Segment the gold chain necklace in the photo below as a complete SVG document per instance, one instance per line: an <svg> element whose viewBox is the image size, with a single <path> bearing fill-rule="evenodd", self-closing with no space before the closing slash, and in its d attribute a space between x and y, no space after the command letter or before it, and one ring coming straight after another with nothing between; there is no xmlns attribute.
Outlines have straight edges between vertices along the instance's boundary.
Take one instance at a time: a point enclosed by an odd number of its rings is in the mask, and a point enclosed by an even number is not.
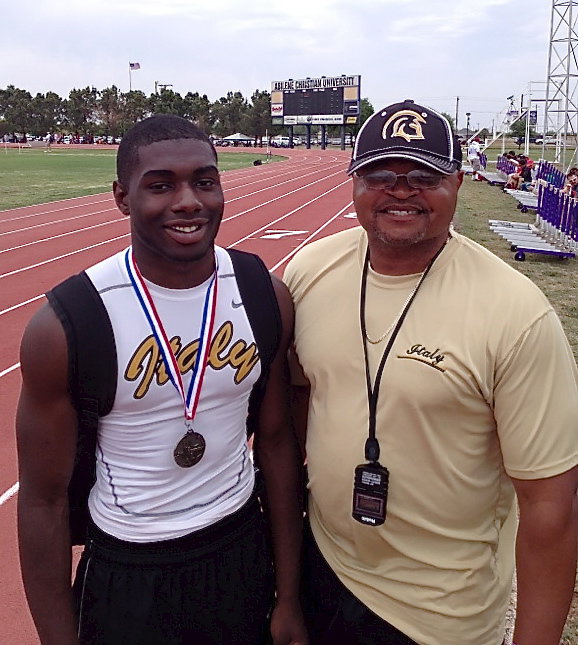
<svg viewBox="0 0 578 645"><path fill-rule="evenodd" d="M421 283L425 273L425 271L420 274L419 279L402 306L399 313L395 318L392 323L383 334L376 339L371 339L366 329L365 333L366 340L371 344L376 345L383 341L391 332L397 323L402 314L410 301L413 298Z"/></svg>

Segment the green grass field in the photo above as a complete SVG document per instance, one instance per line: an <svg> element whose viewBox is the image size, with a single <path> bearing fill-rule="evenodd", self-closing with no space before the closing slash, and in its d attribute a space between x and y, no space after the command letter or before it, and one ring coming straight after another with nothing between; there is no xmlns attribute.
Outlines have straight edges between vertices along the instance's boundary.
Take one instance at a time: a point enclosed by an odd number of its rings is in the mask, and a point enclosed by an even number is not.
<svg viewBox="0 0 578 645"><path fill-rule="evenodd" d="M43 147L23 148L0 148L0 183L2 187L0 198L0 210L54 201L74 197L101 193L110 190L116 173L115 166L116 150L88 149L73 149L53 148L51 152L46 152ZM249 166L256 160L265 161L266 155L259 152L228 153L219 151L219 167L222 171ZM274 162L282 157L273 157Z"/></svg>
<svg viewBox="0 0 578 645"><path fill-rule="evenodd" d="M484 246L533 280L544 292L559 315L575 356L578 361L578 259L562 260L548 256L528 255L526 262L516 262L507 242L489 230L488 219L532 222L535 216L517 210L515 200L500 189L465 177L460 194L455 220L456 229ZM36 204L73 197L109 191L115 174L115 150L55 150L49 154L37 148L19 150L9 149L4 153L0 147L0 176L3 189L0 195L0 210L19 206ZM265 155L254 153L229 153L219 152L219 165L222 171L251 165L255 159L265 160ZM562 645L578 645L578 592L575 590L575 600L561 641ZM489 150L488 158L494 160L501 152L501 147ZM536 160L540 158L541 148L530 149L530 156ZM506 150L518 148L511 145Z"/></svg>

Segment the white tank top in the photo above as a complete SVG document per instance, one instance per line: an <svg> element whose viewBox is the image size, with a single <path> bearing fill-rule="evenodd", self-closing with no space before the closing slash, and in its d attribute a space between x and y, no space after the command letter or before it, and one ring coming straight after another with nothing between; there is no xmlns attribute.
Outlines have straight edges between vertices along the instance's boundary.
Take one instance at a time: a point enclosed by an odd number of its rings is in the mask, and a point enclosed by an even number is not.
<svg viewBox="0 0 578 645"><path fill-rule="evenodd" d="M253 489L254 475L246 435L246 420L250 392L261 371L255 340L242 303L229 254L216 246L218 265L218 297L209 359L193 426L205 438L206 450L200 462L189 468L179 467L174 461L173 450L186 431L182 398L169 379L150 326L138 301L126 269L124 251L88 269L87 273L102 297L113 326L118 358L118 382L115 402L110 414L100 419L97 447L97 481L89 497L90 514L97 526L107 533L126 541L147 542L176 538L208 526L237 510L247 501ZM185 389L189 386L198 344L202 310L208 282L190 289L172 290L146 282L178 362Z"/></svg>

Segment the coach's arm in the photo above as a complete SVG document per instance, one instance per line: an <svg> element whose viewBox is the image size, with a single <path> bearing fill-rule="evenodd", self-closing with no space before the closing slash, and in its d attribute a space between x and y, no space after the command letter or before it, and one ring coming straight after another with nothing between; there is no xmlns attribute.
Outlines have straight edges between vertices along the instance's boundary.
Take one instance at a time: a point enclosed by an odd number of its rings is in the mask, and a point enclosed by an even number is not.
<svg viewBox="0 0 578 645"><path fill-rule="evenodd" d="M535 480L513 480L519 502L520 516L516 548L517 574L517 612L514 641L518 645L558 645L573 595L576 576L578 521L577 504L578 466L562 474L550 478Z"/></svg>
<svg viewBox="0 0 578 645"><path fill-rule="evenodd" d="M68 524L68 504L67 489L74 463L77 429L76 413L68 394L68 360L66 340L62 327L50 306L45 305L31 320L25 331L21 346L22 387L19 400L16 421L20 487L18 497L18 535L22 575L27 599L42 645L78 645L77 631L71 591L71 547Z"/></svg>

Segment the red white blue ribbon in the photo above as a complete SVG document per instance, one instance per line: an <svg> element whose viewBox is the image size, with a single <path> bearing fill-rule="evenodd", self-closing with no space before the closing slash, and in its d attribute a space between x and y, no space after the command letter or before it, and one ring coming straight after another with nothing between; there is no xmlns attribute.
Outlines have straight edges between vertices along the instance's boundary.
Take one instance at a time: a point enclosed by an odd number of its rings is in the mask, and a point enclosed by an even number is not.
<svg viewBox="0 0 578 645"><path fill-rule="evenodd" d="M183 401L187 426L195 417L205 373L207 367L214 324L217 300L217 260L215 255L215 269L205 295L199 339L199 345L190 383L186 393L176 357L171 346L149 290L137 265L131 247L125 253L125 262L128 274L140 304L147 319L159 348L170 380L179 393Z"/></svg>

